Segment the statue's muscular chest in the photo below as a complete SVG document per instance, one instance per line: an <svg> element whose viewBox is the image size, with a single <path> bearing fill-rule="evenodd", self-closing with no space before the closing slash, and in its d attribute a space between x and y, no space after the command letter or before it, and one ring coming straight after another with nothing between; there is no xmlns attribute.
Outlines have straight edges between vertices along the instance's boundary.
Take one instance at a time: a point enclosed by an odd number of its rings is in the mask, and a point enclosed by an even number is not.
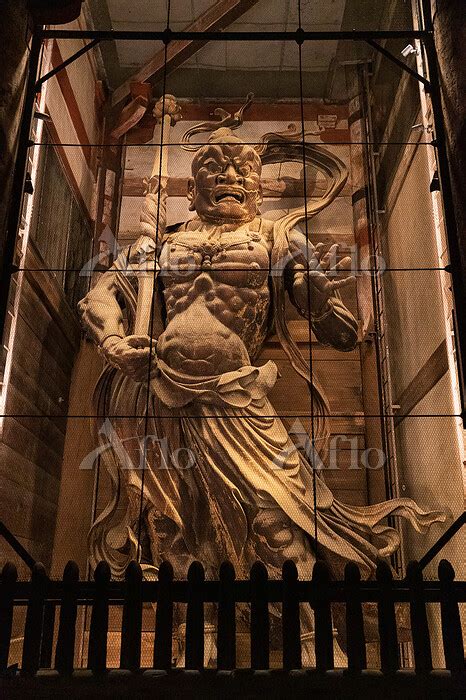
<svg viewBox="0 0 466 700"><path fill-rule="evenodd" d="M243 227L236 231L225 232L191 231L180 231L172 234L163 246L159 259L160 268L165 287L177 284L190 282L203 273L210 276L214 283L224 282L236 287L259 287L266 282L269 269L270 252L267 240L258 232Z"/></svg>
<svg viewBox="0 0 466 700"><path fill-rule="evenodd" d="M252 355L265 336L270 297L269 290L270 243L260 231L252 231L245 227L234 231L219 232L199 231L179 231L171 235L163 246L159 257L160 273L164 291L168 325L178 315L186 316L193 305L199 310L199 303L216 319L242 339Z"/></svg>

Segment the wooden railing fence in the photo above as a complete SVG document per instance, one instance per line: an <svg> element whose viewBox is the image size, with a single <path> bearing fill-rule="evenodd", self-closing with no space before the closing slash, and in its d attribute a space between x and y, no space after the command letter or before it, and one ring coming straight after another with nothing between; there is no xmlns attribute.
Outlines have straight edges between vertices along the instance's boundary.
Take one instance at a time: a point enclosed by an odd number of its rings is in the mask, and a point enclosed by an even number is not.
<svg viewBox="0 0 466 700"><path fill-rule="evenodd" d="M236 603L250 603L251 669L269 669L269 603L282 603L283 670L301 669L300 604L309 603L314 610L316 672L326 672L334 668L332 603L343 603L346 615L348 673L360 674L367 668L363 603L377 603L381 674L395 674L401 666L395 609L396 603L408 603L412 634L413 674L429 674L433 667L431 643L426 604L439 603L445 668L452 675L465 674L464 648L459 604L466 602L466 582L455 581L453 566L443 559L438 566L438 581L424 580L421 568L416 562L410 562L405 580L393 580L390 568L384 563L379 563L374 581L361 581L358 566L347 564L344 581L333 581L325 564L317 561L310 581L299 581L295 564L291 560L284 563L281 580L269 580L265 566L258 562L252 567L249 580L236 580L233 566L227 562L221 566L218 581L205 580L204 568L198 561L190 565L186 581L174 580L172 566L167 561L161 564L157 581L143 581L141 567L134 561L128 566L125 581L112 581L108 565L102 561L96 568L93 581L80 581L78 566L72 561L66 565L62 581L50 580L41 564L34 565L30 582L17 581L17 568L9 562L4 566L1 576L0 599L0 674L7 675L14 607L27 606L19 676L33 677L42 668L50 668L54 658L54 667L60 675L72 674L74 665L78 606L90 606L91 614L87 660L88 668L95 676L107 670L107 640L110 606L123 606L120 653L120 668L135 673L141 669L142 614L144 603L156 603L154 648L152 668L170 671L172 664L173 613L175 603L186 603L186 634L185 669L202 670L204 662L204 603L217 603L217 668L224 671L236 668ZM59 611L58 631L54 636L55 611Z"/></svg>

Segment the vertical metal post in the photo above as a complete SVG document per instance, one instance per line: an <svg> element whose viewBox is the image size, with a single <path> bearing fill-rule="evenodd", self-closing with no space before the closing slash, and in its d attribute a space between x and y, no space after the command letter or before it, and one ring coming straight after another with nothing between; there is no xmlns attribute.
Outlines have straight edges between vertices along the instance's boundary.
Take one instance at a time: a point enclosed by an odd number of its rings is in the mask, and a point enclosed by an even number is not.
<svg viewBox="0 0 466 700"><path fill-rule="evenodd" d="M384 252L381 244L378 196L378 192L373 142L372 112L369 99L370 89L367 65L358 67L361 90L361 113L364 126L364 138L367 144L364 150L365 164L368 181L368 195L367 200L369 244L372 261L371 268L371 281L372 303L374 311L374 344L377 369L377 387L380 412L380 426L382 441L382 449L386 459L384 467L385 494L387 498L400 497L399 480L399 471L395 438L393 413L392 380L387 351L385 303L385 297L378 265L379 255ZM392 564L400 575L404 570L403 546L392 555ZM392 515L388 520L389 524L397 530L403 545L403 531Z"/></svg>
<svg viewBox="0 0 466 700"><path fill-rule="evenodd" d="M466 426L466 403L465 380L466 358L466 315L463 311L466 307L465 276L459 242L448 157L442 103L437 56L434 38L430 2L423 0L423 8L424 28L429 32L425 35L424 42L425 52L431 88L430 96L431 100L438 171L443 203L445 228L447 237L450 262L450 270L452 279L453 313L455 332L457 340L457 356L458 376L463 422Z"/></svg>
<svg viewBox="0 0 466 700"><path fill-rule="evenodd" d="M14 270L13 266L17 235L22 210L29 145L29 138L36 94L35 86L42 42L42 26L35 26L33 31L28 66L28 75L26 85L26 91L22 113L17 154L15 164L9 210L8 212L6 233L1 264L0 281L0 340L3 336L8 307L8 302L11 276Z"/></svg>

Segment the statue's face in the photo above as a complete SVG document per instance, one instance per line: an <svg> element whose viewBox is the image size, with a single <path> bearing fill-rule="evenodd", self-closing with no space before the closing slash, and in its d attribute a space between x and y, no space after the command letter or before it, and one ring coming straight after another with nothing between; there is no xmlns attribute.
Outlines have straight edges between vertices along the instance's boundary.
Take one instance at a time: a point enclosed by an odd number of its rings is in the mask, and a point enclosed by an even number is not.
<svg viewBox="0 0 466 700"><path fill-rule="evenodd" d="M260 158L253 148L240 143L217 144L213 143L202 148L193 160L192 171L193 175L188 184L188 197L190 201L190 209L195 209L201 219L220 222L231 221L251 221L255 216L262 200L262 194L260 182L261 164Z"/></svg>

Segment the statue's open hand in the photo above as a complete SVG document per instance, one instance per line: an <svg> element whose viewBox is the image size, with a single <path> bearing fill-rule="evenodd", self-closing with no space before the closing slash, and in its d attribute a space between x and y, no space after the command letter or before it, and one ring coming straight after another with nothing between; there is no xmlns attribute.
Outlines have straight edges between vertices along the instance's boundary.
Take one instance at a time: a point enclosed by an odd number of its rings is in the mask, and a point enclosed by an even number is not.
<svg viewBox="0 0 466 700"><path fill-rule="evenodd" d="M330 297L334 295L335 291L350 284L355 281L355 276L348 272L351 268L352 261L349 256L342 258L338 263L336 261L339 248L339 244L332 245L328 251L324 253L324 244L319 243L315 248L309 263L309 270L307 274L304 266L299 264L295 266L294 290L302 296L304 287L307 287L307 275L308 273L310 285L310 300L311 310L314 315L319 315L325 312Z"/></svg>
<svg viewBox="0 0 466 700"><path fill-rule="evenodd" d="M109 337L104 343L102 347L103 354L109 363L137 382L143 382L148 380L155 372L157 364L155 351L156 341L147 336L131 335L121 339L115 336Z"/></svg>

